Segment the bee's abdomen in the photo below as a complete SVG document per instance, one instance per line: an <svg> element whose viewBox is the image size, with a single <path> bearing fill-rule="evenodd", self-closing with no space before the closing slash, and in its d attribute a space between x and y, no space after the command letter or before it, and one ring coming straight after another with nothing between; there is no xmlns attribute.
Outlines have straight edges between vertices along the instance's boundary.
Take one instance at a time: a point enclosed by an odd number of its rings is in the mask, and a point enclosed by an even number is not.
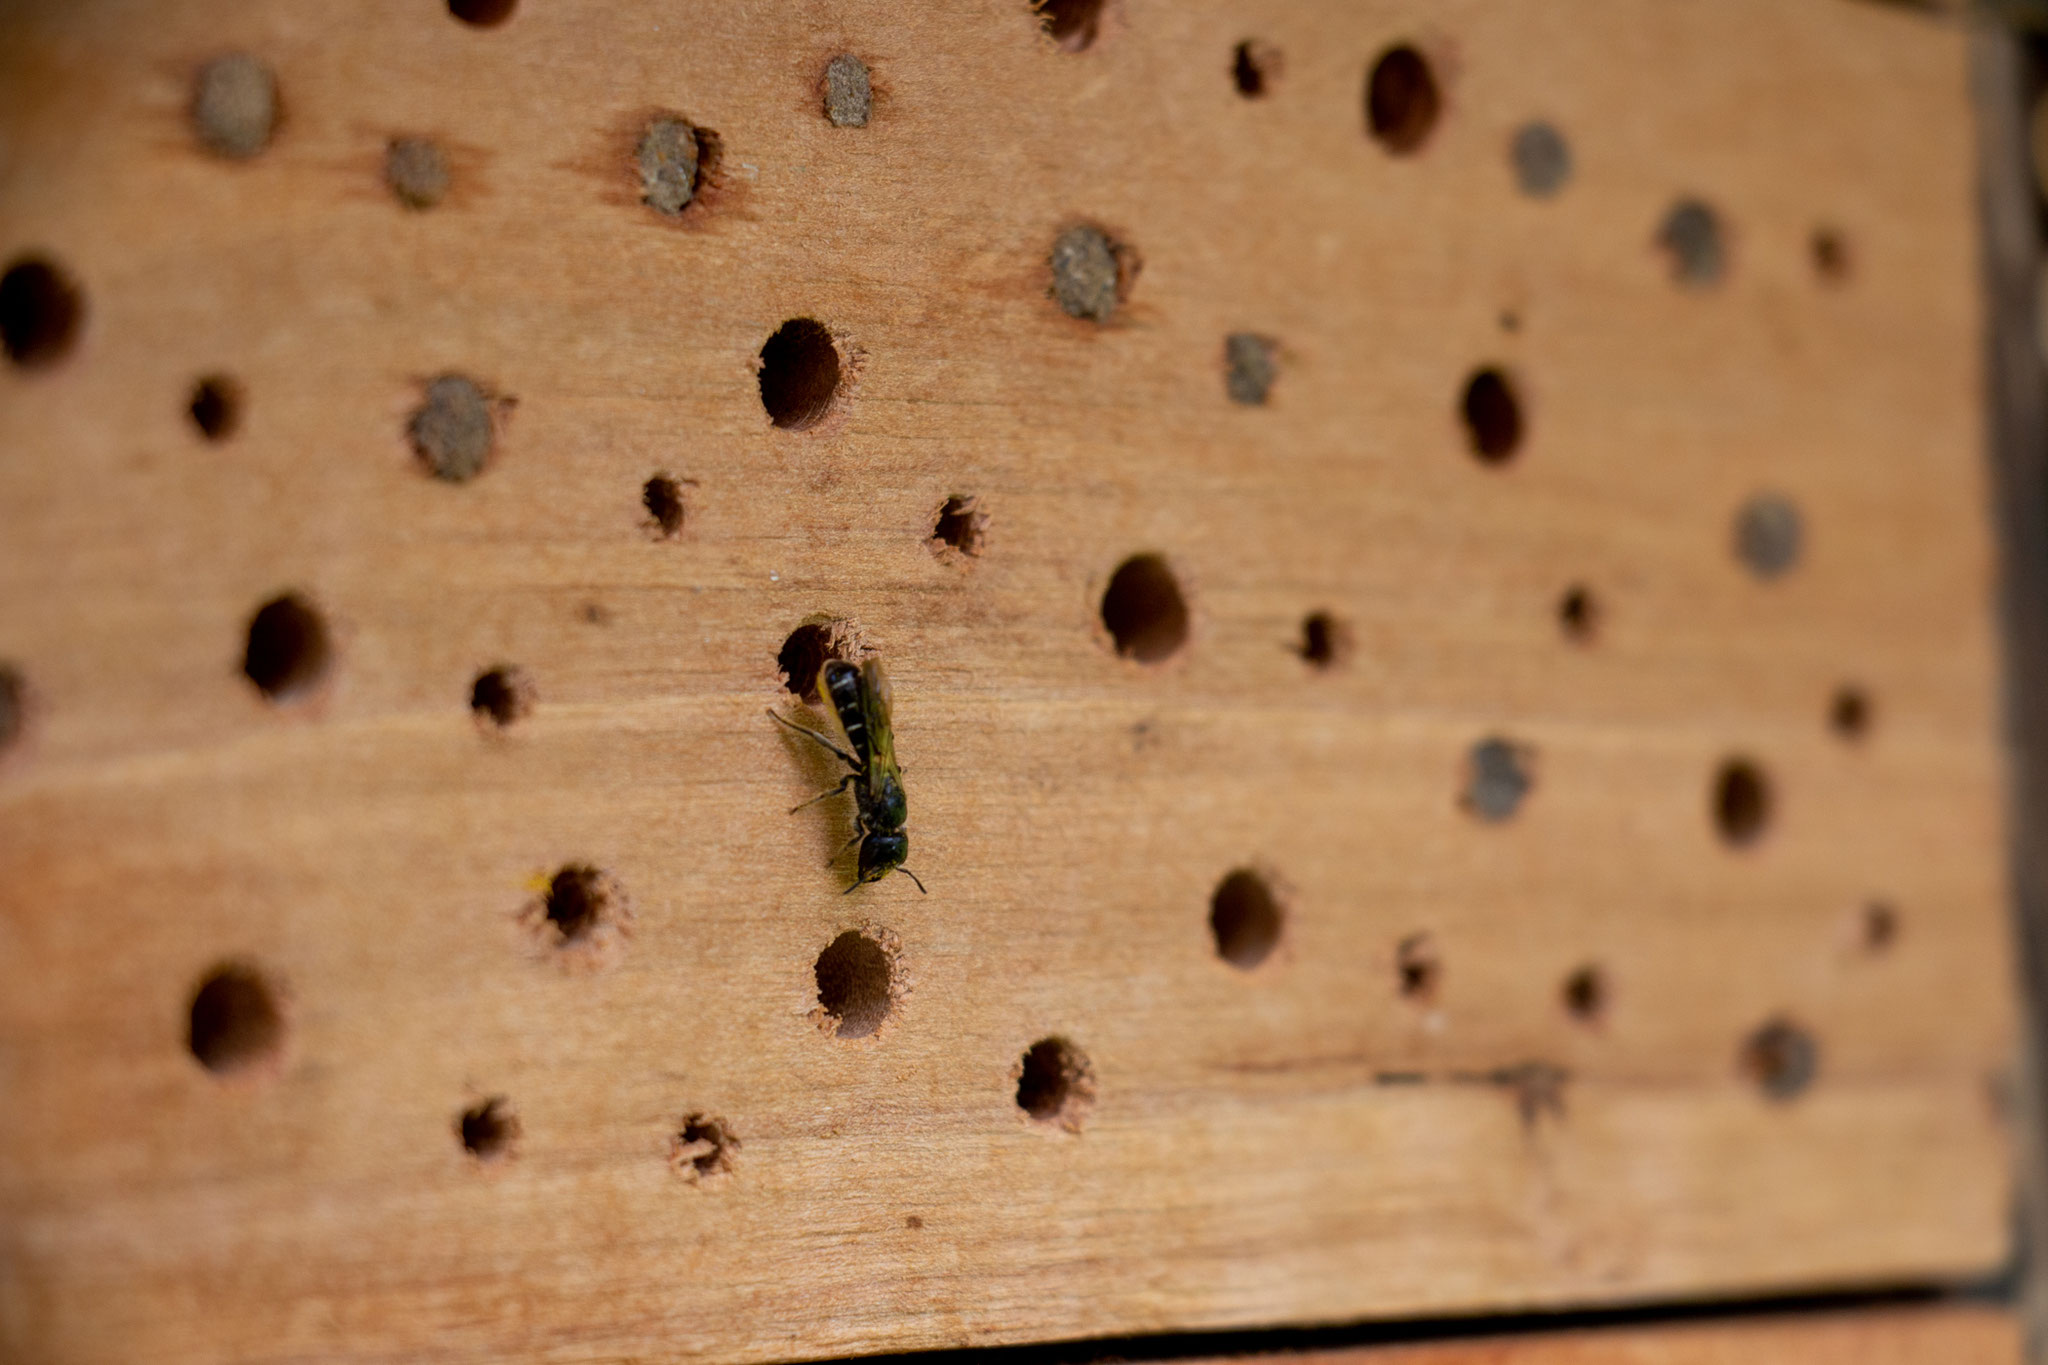
<svg viewBox="0 0 2048 1365"><path fill-rule="evenodd" d="M827 663L822 670L825 693L840 722L853 753L865 760L869 746L866 720L861 701L861 682L859 670L851 664L835 660Z"/></svg>

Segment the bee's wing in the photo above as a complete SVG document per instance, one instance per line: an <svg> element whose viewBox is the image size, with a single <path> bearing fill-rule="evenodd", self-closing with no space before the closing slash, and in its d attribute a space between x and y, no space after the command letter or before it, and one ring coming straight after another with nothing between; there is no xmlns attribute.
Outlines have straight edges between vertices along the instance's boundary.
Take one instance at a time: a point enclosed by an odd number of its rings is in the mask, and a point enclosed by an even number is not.
<svg viewBox="0 0 2048 1365"><path fill-rule="evenodd" d="M862 706L867 726L871 765L875 770L876 778L895 771L891 717L892 696L890 686L880 659L871 657L862 664Z"/></svg>

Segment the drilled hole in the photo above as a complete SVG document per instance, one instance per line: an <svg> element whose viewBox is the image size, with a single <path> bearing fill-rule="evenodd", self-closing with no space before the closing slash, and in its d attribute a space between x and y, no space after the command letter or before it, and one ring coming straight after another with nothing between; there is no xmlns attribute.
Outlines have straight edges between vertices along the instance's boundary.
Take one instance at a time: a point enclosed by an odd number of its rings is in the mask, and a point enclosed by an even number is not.
<svg viewBox="0 0 2048 1365"><path fill-rule="evenodd" d="M1460 802L1468 812L1487 822L1504 822L1514 816L1534 786L1534 754L1528 747L1500 737L1488 737L1475 744L1469 752L1465 788Z"/></svg>
<svg viewBox="0 0 2048 1365"><path fill-rule="evenodd" d="M1724 234L1719 217L1712 207L1697 199L1684 199L1672 206L1659 228L1655 242L1667 255L1671 276L1676 283L1689 288L1707 288L1719 282L1726 268Z"/></svg>
<svg viewBox="0 0 2048 1365"><path fill-rule="evenodd" d="M1486 368L1473 373L1463 392L1461 410L1473 453L1484 463L1496 465L1505 463L1514 455L1523 438L1523 421L1518 397L1510 378L1500 369Z"/></svg>
<svg viewBox="0 0 2048 1365"><path fill-rule="evenodd" d="M1271 389L1277 377L1277 344L1270 339L1250 332L1239 332L1227 335L1225 349L1226 392L1232 401L1241 405L1256 406L1265 405L1269 400Z"/></svg>
<svg viewBox="0 0 2048 1365"><path fill-rule="evenodd" d="M742 1144L724 1119L697 1112L686 1117L671 1141L670 1160L672 1169L693 1181L701 1182L730 1173L734 1169L735 1155Z"/></svg>
<svg viewBox="0 0 2048 1365"><path fill-rule="evenodd" d="M935 523L931 539L935 548L950 549L970 558L979 557L983 550L989 518L978 506L978 499L972 496L957 495L948 498L941 508Z"/></svg>
<svg viewBox="0 0 2048 1365"><path fill-rule="evenodd" d="M1597 637L1601 622L1602 610L1598 600L1590 589L1583 585L1574 585L1563 594L1558 603L1558 616L1560 628L1568 640L1578 644L1591 644Z"/></svg>
<svg viewBox="0 0 2048 1365"><path fill-rule="evenodd" d="M1562 987L1561 998L1567 1013L1575 1019L1588 1024L1596 1024L1603 1018L1608 1005L1609 989L1605 975L1597 965L1587 964L1576 969L1568 975Z"/></svg>
<svg viewBox="0 0 2048 1365"><path fill-rule="evenodd" d="M281 1051L286 1030L281 994L260 971L246 964L228 963L217 966L204 977L192 999L189 1012L188 1047L200 1064L215 1075L231 1075L274 1059Z"/></svg>
<svg viewBox="0 0 2048 1365"><path fill-rule="evenodd" d="M1022 1055L1017 1074L1016 1103L1032 1120L1078 1131L1095 1097L1095 1084L1089 1060L1068 1039L1049 1037L1036 1042Z"/></svg>
<svg viewBox="0 0 2048 1365"><path fill-rule="evenodd" d="M722 143L716 131L698 126L681 117L667 113L648 122L635 149L635 163L639 176L642 202L664 217L678 218L715 182L720 162Z"/></svg>
<svg viewBox="0 0 2048 1365"><path fill-rule="evenodd" d="M19 742L26 728L28 707L28 690L25 678L19 669L10 664L0 663L0 753L5 753Z"/></svg>
<svg viewBox="0 0 2048 1365"><path fill-rule="evenodd" d="M623 898L617 884L608 874L589 864L572 864L563 867L551 877L543 903L544 919L552 927L557 944L567 946L588 940L621 917Z"/></svg>
<svg viewBox="0 0 2048 1365"><path fill-rule="evenodd" d="M1402 940L1396 948L1396 973L1399 992L1403 998L1421 1004L1433 1002L1439 992L1442 974L1441 961L1429 936L1417 934Z"/></svg>
<svg viewBox="0 0 2048 1365"><path fill-rule="evenodd" d="M1098 36L1104 0L1031 0L1031 6L1042 28L1065 52L1080 52L1091 46Z"/></svg>
<svg viewBox="0 0 2048 1365"><path fill-rule="evenodd" d="M1258 99L1268 94L1279 73L1280 55L1276 49L1255 40L1247 40L1235 46L1231 68L1232 81L1238 93L1248 99Z"/></svg>
<svg viewBox="0 0 2048 1365"><path fill-rule="evenodd" d="M872 107L872 88L869 68L858 58L848 53L833 57L826 70L824 85L824 109L829 122L836 127L865 127L870 119Z"/></svg>
<svg viewBox="0 0 2048 1365"><path fill-rule="evenodd" d="M438 205L446 195L450 180L447 158L439 144L428 137L401 137L392 139L388 144L385 165L385 182L400 203L411 209L424 210Z"/></svg>
<svg viewBox="0 0 2048 1365"><path fill-rule="evenodd" d="M1855 685L1847 684L1837 689L1830 702L1829 721L1831 729L1842 739L1853 742L1865 737L1873 724L1874 708L1867 691Z"/></svg>
<svg viewBox="0 0 2048 1365"><path fill-rule="evenodd" d="M245 674L271 702L285 702L306 693L322 681L331 663L332 649L327 627L316 609L296 593L285 593L263 604L250 621L244 664Z"/></svg>
<svg viewBox="0 0 2048 1365"><path fill-rule="evenodd" d="M1520 191L1533 198L1548 198L1559 192L1569 180L1572 167L1569 146L1557 129L1546 122L1532 121L1518 129L1511 146L1511 157Z"/></svg>
<svg viewBox="0 0 2048 1365"><path fill-rule="evenodd" d="M466 1152L480 1161L495 1161L509 1156L520 1132L520 1123L508 1100L501 1096L492 1096L461 1112L454 1127Z"/></svg>
<svg viewBox="0 0 2048 1365"><path fill-rule="evenodd" d="M83 312L83 299L80 290L60 267L46 259L32 256L15 260L0 277L0 340L11 363L25 370L48 366L63 358L74 345Z"/></svg>
<svg viewBox="0 0 2048 1365"><path fill-rule="evenodd" d="M462 22L476 27L492 27L503 23L512 15L517 5L517 0L447 0L449 13Z"/></svg>
<svg viewBox="0 0 2048 1365"><path fill-rule="evenodd" d="M1809 242L1810 257L1817 277L1825 284L1839 285L1847 281L1852 273L1853 259L1847 238L1837 229L1825 226L1814 229Z"/></svg>
<svg viewBox="0 0 2048 1365"><path fill-rule="evenodd" d="M201 379L195 385L188 406L188 412L195 426L206 440L217 442L226 440L237 431L241 423L243 399L240 385L230 377L223 375L212 375Z"/></svg>
<svg viewBox="0 0 2048 1365"><path fill-rule="evenodd" d="M1883 953L1891 948L1898 938L1900 930L1899 917L1895 908L1887 902L1873 901L1863 907L1860 917L1860 939L1865 950L1873 954Z"/></svg>
<svg viewBox="0 0 2048 1365"><path fill-rule="evenodd" d="M1170 657L1184 645L1189 630L1188 612L1177 581L1164 559L1154 554L1142 554L1126 560L1112 575L1101 602L1101 620L1113 639L1117 654L1141 663L1155 663Z"/></svg>
<svg viewBox="0 0 2048 1365"><path fill-rule="evenodd" d="M276 127L278 107L276 82L268 66L247 53L230 53L212 60L201 68L195 81L190 112L195 131L203 147L225 159L242 160L257 156L269 143Z"/></svg>
<svg viewBox="0 0 2048 1365"><path fill-rule="evenodd" d="M1716 826L1723 840L1731 846L1741 847L1753 844L1765 833L1771 817L1773 800L1769 782L1762 769L1750 760L1735 757L1725 762L1718 771L1714 784L1713 811Z"/></svg>
<svg viewBox="0 0 2048 1365"><path fill-rule="evenodd" d="M1759 579L1770 580L1782 576L1795 566L1800 556L1803 542L1803 520L1795 504L1783 496L1773 493L1763 493L1753 497L1738 510L1734 527L1735 550L1739 560Z"/></svg>
<svg viewBox="0 0 2048 1365"><path fill-rule="evenodd" d="M460 374L444 374L432 380L425 388L422 402L410 417L407 430L410 443L426 472L446 482L466 482L482 472L493 454L495 441L493 404L489 394L473 380Z"/></svg>
<svg viewBox="0 0 2048 1365"><path fill-rule="evenodd" d="M1775 1017L1761 1026L1745 1041L1741 1054L1742 1067L1770 1100L1789 1101L1803 1092L1815 1078L1819 1065L1818 1044L1809 1031L1789 1019Z"/></svg>
<svg viewBox="0 0 2048 1365"><path fill-rule="evenodd" d="M813 426L827 414L839 390L843 367L830 332L820 323L807 317L787 321L766 341L759 355L759 389L763 405L775 427L799 431Z"/></svg>
<svg viewBox="0 0 2048 1365"><path fill-rule="evenodd" d="M1348 627L1330 612L1316 610L1304 618L1298 652L1306 663L1320 671L1336 667L1350 652L1351 637Z"/></svg>
<svg viewBox="0 0 2048 1365"><path fill-rule="evenodd" d="M1375 63L1368 78L1365 103L1368 126L1373 136L1390 152L1399 155L1413 154L1424 144L1438 120L1442 102L1436 79L1427 60L1415 47L1404 44L1388 49Z"/></svg>
<svg viewBox="0 0 2048 1365"><path fill-rule="evenodd" d="M852 659L862 653L855 628L843 621L807 622L790 633L778 653L777 666L786 690L809 703L816 704L821 698L817 687L819 670L828 659Z"/></svg>
<svg viewBox="0 0 2048 1365"><path fill-rule="evenodd" d="M656 473L643 484L642 502L656 534L662 539L672 539L681 534L685 524L687 511L685 490L682 482L665 473Z"/></svg>
<svg viewBox="0 0 2048 1365"><path fill-rule="evenodd" d="M1218 955L1234 966L1248 971L1264 962L1279 942L1285 912L1269 883L1258 873L1249 869L1237 869L1226 876L1213 893L1209 920Z"/></svg>
<svg viewBox="0 0 2048 1365"><path fill-rule="evenodd" d="M501 730L528 716L535 702L535 691L530 678L523 670L511 665L500 665L480 674L473 683L470 702L472 711L481 723Z"/></svg>
<svg viewBox="0 0 2048 1365"><path fill-rule="evenodd" d="M892 953L880 942L859 931L850 930L840 934L820 954L814 967L818 1001L825 1022L840 1038L858 1038L874 1034L894 1008Z"/></svg>
<svg viewBox="0 0 2048 1365"><path fill-rule="evenodd" d="M1140 265L1136 251L1098 227L1082 223L1068 228L1056 239L1048 260L1052 277L1051 294L1066 315L1100 324L1108 322L1134 286Z"/></svg>

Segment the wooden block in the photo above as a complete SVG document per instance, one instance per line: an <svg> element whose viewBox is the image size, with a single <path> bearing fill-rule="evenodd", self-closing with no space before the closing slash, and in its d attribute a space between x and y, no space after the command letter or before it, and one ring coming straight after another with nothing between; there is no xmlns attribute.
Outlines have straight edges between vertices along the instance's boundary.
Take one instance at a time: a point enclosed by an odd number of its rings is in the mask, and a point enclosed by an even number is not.
<svg viewBox="0 0 2048 1365"><path fill-rule="evenodd" d="M0 652L26 717L0 765L0 1353L31 1361L699 1357L734 1361L1966 1277L2006 1257L2009 1148L1998 1098L2012 1037L1969 124L1960 33L1903 12L1829 0L1570 5L1111 1L1083 50L1064 51L1024 4L530 2L474 27L429 2L13 5L0 38L0 250L23 364L0 366ZM782 687L780 653L805 623L844 621L893 677L911 867L846 896L844 802L787 810L835 779L833 764L762 714L805 709ZM1797 513L1798 551L1780 573L1737 557L1742 508L1774 495ZM430 139L446 191L429 208L402 203L386 181L394 140ZM837 126L825 71L850 53L871 75L866 126ZM932 540L951 498L986 520L975 555ZM1780 565L1783 509L1750 518L1750 561ZM1103 611L1120 564L1153 555L1186 615L1143 573ZM436 199L432 156L399 166L413 200Z"/></svg>

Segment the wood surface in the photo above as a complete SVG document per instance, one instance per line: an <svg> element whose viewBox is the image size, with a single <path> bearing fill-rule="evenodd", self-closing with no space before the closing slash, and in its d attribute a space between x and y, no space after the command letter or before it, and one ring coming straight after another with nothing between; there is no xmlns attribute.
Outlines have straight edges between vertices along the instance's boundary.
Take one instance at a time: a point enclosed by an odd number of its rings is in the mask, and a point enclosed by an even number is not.
<svg viewBox="0 0 2048 1365"><path fill-rule="evenodd" d="M1831 0L1279 3L1112 0L1088 49L1065 52L1018 3L541 4L474 28L431 3L18 1L0 9L0 255L55 260L84 298L76 341L49 365L0 368L0 659L21 678L25 720L0 769L0 1356L27 1361L785 1359L861 1352L1954 1279L2007 1258L2012 1000L1969 91L1963 34L1908 12ZM823 619L888 663L916 872L844 895L842 802L788 815L833 766L768 721L790 632ZM1137 553L1162 555L1186 599L1187 639L1156 664L1118 657L1099 612L1114 570ZM275 135L241 161L208 152L189 122L197 72L239 50L276 75ZM275 991L282 1043L223 1076L192 1054L194 993L224 963ZM829 328L847 376L817 422L773 426L755 367L771 334L802 317ZM289 591L326 621L332 654L316 685L271 701L243 673L251 617ZM431 381L472 378L496 442L475 479L433 479L407 437ZM1366 130L1366 72L1397 43L1426 54L1442 109L1419 149L1397 156ZM641 203L635 139L662 115L716 131L717 172L676 219ZM893 956L872 1032L820 1017L818 957L850 930ZM1110 320L1070 318L1050 298L1053 242L1083 224L1122 247ZM1210 895L1237 868L1261 876L1284 914L1276 948L1249 970L1218 954ZM1737 511L1760 493L1789 499L1803 532L1789 572L1759 580L1735 556ZM1484 367L1512 377L1523 432L1509 459L1476 459L1459 402ZM1769 782L1757 838L1733 848L1715 831L1714 773L1739 757ZM542 910L550 878L587 866L607 890L602 932L563 943ZM1509 148L1531 118L1565 134L1571 177L1547 199L1518 193ZM446 149L446 197L414 209L384 183L387 145L419 136ZM1721 225L1715 282L1680 282L1659 231L1691 199ZM1269 337L1278 373L1264 406L1227 396L1225 337ZM1034 1119L1016 1102L1027 1048L1066 1039L1065 1100ZM844 51L873 73L866 127L826 120L822 73ZM213 442L187 416L194 383L230 377L242 420ZM501 728L469 706L479 674L506 665L528 705ZM987 517L974 557L929 541L949 498ZM1475 745L1498 739L1519 800L1468 791ZM684 524L660 536L641 499L650 476L672 477ZM1263 96L1238 93L1234 49L1278 54ZM1859 738L1829 724L1845 684L1869 702ZM1309 614L1326 613L1327 668L1302 654ZM1578 585L1597 608L1570 634L1558 605Z"/></svg>

